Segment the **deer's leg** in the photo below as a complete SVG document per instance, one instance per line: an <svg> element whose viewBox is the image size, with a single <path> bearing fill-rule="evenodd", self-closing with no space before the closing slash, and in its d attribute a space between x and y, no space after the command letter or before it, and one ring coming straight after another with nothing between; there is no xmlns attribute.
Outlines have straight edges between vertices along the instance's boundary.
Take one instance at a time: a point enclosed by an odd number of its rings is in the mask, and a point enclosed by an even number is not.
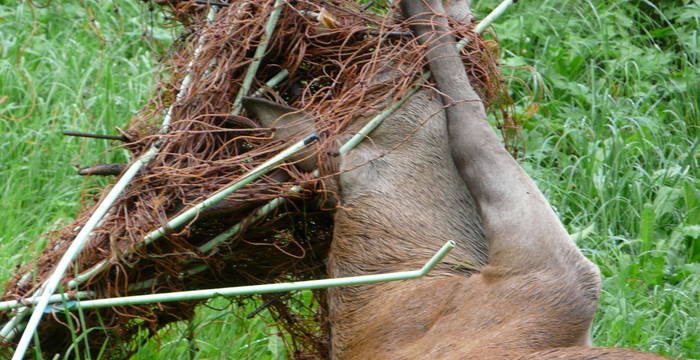
<svg viewBox="0 0 700 360"><path fill-rule="evenodd" d="M455 42L449 32L448 26L441 0L404 0L401 4L405 16L415 18L416 24L413 28L419 40L428 44L426 57L438 88L443 94L446 109L449 142L453 158L460 174L476 202L482 217L486 237L490 243L489 264L496 267L506 267L513 271L528 271L540 268L570 268L572 258L585 261L545 198L534 183L505 149L487 121L483 104L471 86L458 53L454 48Z"/></svg>
<svg viewBox="0 0 700 360"><path fill-rule="evenodd" d="M589 343L587 331L595 311L599 289L599 273L597 267L585 258L575 245L545 198L534 183L505 149L486 119L486 113L481 101L471 86L449 30L441 0L404 0L401 4L404 15L415 19L414 31L419 41L427 44L426 56L435 81L445 103L449 144L457 169L476 203L482 219L485 237L489 243L489 255L488 264L478 277L495 297L512 298L518 301L539 303L542 313L558 313L555 317L565 328L567 323L575 323L579 339L569 345L584 345Z"/></svg>

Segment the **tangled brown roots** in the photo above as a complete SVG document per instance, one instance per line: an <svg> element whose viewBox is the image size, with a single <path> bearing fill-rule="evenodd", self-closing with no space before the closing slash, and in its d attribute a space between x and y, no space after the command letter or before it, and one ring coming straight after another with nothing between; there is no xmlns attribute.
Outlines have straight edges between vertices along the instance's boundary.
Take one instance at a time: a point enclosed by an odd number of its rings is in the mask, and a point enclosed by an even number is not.
<svg viewBox="0 0 700 360"><path fill-rule="evenodd" d="M313 116L320 139L316 145L321 177L317 179L288 163L226 198L224 203L150 245L140 246L145 235L188 207L208 197L288 146L287 142L272 139L272 129L261 128L256 119L232 114L232 107L256 48L260 45L274 0L236 1L220 9L210 26L205 19L209 7L190 1L154 1L185 29L168 56L163 62L162 79L154 96L131 123L127 132L134 141L126 145L135 159L158 141L163 142L155 159L135 178L96 231L64 282L105 260L110 265L93 276L79 288L95 292L100 297L106 297L319 278L325 276L324 263L332 233L332 209L325 208L323 198L333 195L322 182L334 175L333 158L338 137L346 133L352 119L372 116L405 94L423 71L422 48L392 10L385 17L362 9L349 0L322 1L318 0L284 2L280 17L249 94L257 90L284 68L290 75L274 89L263 89L264 97L299 108ZM154 332L169 322L191 318L196 301L84 311L84 325L103 328L102 337L127 340L144 327ZM322 291L317 291L314 304L294 305L291 296L273 301L270 309L290 336L286 337L291 354L296 358L321 357L328 353ZM490 49L472 30L473 24L452 23L455 35L471 40L462 53L468 74L484 101L501 114L506 103L499 74ZM25 267L7 285L3 299L18 299L30 295L47 276L93 210L93 205L81 213L74 223L61 231L49 234L51 240L36 264ZM71 339L63 324L65 315L59 314L43 322L40 331L42 349L49 353L63 351ZM238 222L243 222L242 230L211 252L201 252L198 247ZM286 205L252 225L251 212L277 196L287 199ZM166 135L159 134L160 122L172 104L172 123ZM178 89L186 74L191 74L191 82L183 97L174 105ZM389 67L399 74L388 80L377 81ZM37 268L33 281L21 281L22 276ZM301 193L289 193L290 186L303 185ZM96 349L103 344L95 335L91 337ZM201 39L205 39L199 52L194 51ZM4 313L1 320L7 320L10 314Z"/></svg>

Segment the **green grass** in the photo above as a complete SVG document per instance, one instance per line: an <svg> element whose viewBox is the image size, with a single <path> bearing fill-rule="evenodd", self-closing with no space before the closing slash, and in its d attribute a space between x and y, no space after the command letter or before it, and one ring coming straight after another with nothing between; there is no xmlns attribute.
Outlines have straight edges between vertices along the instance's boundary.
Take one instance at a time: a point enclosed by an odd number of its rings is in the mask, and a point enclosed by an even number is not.
<svg viewBox="0 0 700 360"><path fill-rule="evenodd" d="M595 345L631 347L681 358L700 358L700 210L697 138L700 115L700 72L699 68L700 4L696 1L573 1L520 1L494 26L501 42L505 74L524 79L531 89L513 81L512 92L523 115L531 108L529 94L534 93L540 110L532 117L522 116L522 135L527 151L521 163L543 189L586 255L602 268L603 290L594 329ZM114 126L122 126L144 104L153 86L154 57L170 34L152 27L157 23L139 2L100 2L62 1L34 11L28 4L0 0L0 115L24 120L1 119L0 190L3 206L0 223L0 279L8 279L16 264L29 262L42 247L41 234L69 223L80 207L82 193L103 183L76 176L73 166L123 160L126 155L105 141L63 137L63 129L112 134ZM159 341L149 340L135 358L280 358L281 340L264 322L243 319L249 308L222 312L202 307L193 322L176 324L162 331ZM496 0L477 1L475 12L481 17L496 5ZM213 305L223 308L221 299Z"/></svg>
<svg viewBox="0 0 700 360"><path fill-rule="evenodd" d="M603 292L594 330L594 344L601 346L632 347L683 358L700 358L700 210L697 142L700 113L700 73L698 69L700 16L700 3L691 1L664 1L658 5L645 1L522 1L495 27L501 41L504 63L513 67L504 73L528 79L540 105L538 114L522 120L527 153L523 165L544 191L570 231L581 235L577 242L587 256L600 266L603 276ZM521 99L519 107L524 113L529 101L526 89L514 83L514 98ZM482 14L495 4L496 0L478 2ZM536 77L524 66L536 69Z"/></svg>
<svg viewBox="0 0 700 360"><path fill-rule="evenodd" d="M78 1L65 3L52 3L48 8L34 10L26 4L0 4L0 59L0 96L4 101L0 106L0 131L3 135L0 154L0 170L3 180L2 188L3 210L0 219L0 260L5 266L0 267L0 278L7 279L13 269L11 265L28 261L44 246L40 235L48 230L60 227L74 217L81 200L81 192L97 184L75 175L75 166L122 160L125 156L121 151L109 152L112 145L106 142L66 137L61 134L64 129L98 133L113 133L113 126L122 126L142 105L152 88L153 58L141 37L148 21L137 16L130 20L113 12L110 5L92 9L100 18L92 23ZM121 12L138 13L138 4L132 9L121 8Z"/></svg>
<svg viewBox="0 0 700 360"><path fill-rule="evenodd" d="M188 322L178 322L160 331L158 339L151 338L142 345L136 341L128 345L139 350L133 358L140 359L150 359L154 358L177 359L187 358L194 359L286 359L284 343L277 329L271 326L265 325L272 320L264 312L253 320L245 318L255 307L250 305L238 308L233 307L224 299L216 299L198 309L194 319Z"/></svg>

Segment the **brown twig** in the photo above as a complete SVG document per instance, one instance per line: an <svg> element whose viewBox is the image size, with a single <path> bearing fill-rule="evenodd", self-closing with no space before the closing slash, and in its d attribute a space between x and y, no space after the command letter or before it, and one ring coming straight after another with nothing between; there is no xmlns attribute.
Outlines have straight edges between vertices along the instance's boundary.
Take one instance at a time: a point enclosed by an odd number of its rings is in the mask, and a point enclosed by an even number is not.
<svg viewBox="0 0 700 360"><path fill-rule="evenodd" d="M245 317L248 319L251 319L278 300L287 293L283 292L278 292L280 293L275 293L269 298Z"/></svg>
<svg viewBox="0 0 700 360"><path fill-rule="evenodd" d="M87 133L75 132L69 131L65 131L61 134L68 136L78 137L93 138L99 139L116 140L124 142L127 142L131 140L127 136L123 134L118 136Z"/></svg>
<svg viewBox="0 0 700 360"><path fill-rule="evenodd" d="M409 31L388 31L370 30L369 33L370 35L377 36L377 35L395 37L413 37L413 33Z"/></svg>
<svg viewBox="0 0 700 360"><path fill-rule="evenodd" d="M93 175L100 176L114 176L118 175L126 168L127 164L123 163L113 163L111 164L101 164L93 166L78 169L77 174L83 176Z"/></svg>
<svg viewBox="0 0 700 360"><path fill-rule="evenodd" d="M216 1L204 0L196 0L194 1L198 4L205 5L211 5L225 7L230 6L230 4Z"/></svg>

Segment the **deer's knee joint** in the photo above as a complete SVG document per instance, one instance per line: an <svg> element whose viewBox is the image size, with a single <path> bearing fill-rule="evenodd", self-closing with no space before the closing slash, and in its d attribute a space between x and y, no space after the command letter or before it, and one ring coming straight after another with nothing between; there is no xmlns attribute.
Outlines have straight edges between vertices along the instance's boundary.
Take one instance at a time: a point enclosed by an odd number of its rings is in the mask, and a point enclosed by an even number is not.
<svg viewBox="0 0 700 360"><path fill-rule="evenodd" d="M566 280L570 282L569 287L571 290L571 296L575 298L575 302L586 312L591 312L591 317L597 306L601 285L601 280L599 268L589 260L582 257L581 261L576 262L576 265L568 269L569 273Z"/></svg>

